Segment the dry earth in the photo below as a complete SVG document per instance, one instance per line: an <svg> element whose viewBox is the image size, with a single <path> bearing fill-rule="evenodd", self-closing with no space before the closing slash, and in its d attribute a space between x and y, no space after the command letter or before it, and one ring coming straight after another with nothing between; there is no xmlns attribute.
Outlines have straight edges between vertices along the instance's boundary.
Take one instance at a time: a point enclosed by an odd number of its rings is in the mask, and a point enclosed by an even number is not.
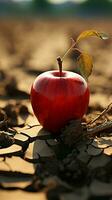
<svg viewBox="0 0 112 200"><path fill-rule="evenodd" d="M111 60L112 46L111 37L112 35L111 20L81 20L77 19L73 20L37 20L33 19L21 20L1 19L0 22L0 108L1 106L0 115L0 199L5 200L9 198L18 200L23 199L42 200L46 199L53 200L69 200L73 199L80 200L92 200L101 199L112 200L112 141L112 108L110 104L108 112L97 120L90 127L86 124L91 120L95 119L112 101L112 58ZM94 62L93 74L89 79L89 84L91 92L91 97L87 115L82 119L89 131L89 137L84 136L76 139L75 147L70 148L69 145L74 145L69 142L69 134L74 133L76 124L73 122L66 127L63 133L67 142L63 148L68 148L69 150L61 154L61 160L57 149L63 150L59 141L53 140L46 131L42 130L40 126L30 128L29 125L32 126L38 123L32 113L29 96L31 85L36 76L45 70L57 68L56 59L58 55L62 56L70 44L70 38L73 37L75 39L80 32L89 29L94 29L106 32L110 34L110 39L107 41L102 41L96 38L87 39L80 43L80 48L88 52L93 56ZM74 54L70 53L65 60L64 65L64 69L75 71L75 61ZM111 125L101 131L91 132L91 129L100 127L105 122ZM76 131L80 130L81 123Z"/></svg>

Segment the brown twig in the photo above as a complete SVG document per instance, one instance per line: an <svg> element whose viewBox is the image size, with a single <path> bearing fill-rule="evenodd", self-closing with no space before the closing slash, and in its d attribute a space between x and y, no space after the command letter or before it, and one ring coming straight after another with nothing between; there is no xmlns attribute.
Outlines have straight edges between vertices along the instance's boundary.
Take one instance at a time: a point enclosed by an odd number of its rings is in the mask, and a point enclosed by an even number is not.
<svg viewBox="0 0 112 200"><path fill-rule="evenodd" d="M87 135L92 136L93 136L98 133L102 131L105 132L103 131L107 131L107 130L112 128L112 120L110 121L104 122L103 124L96 126L93 128L91 128L87 129Z"/></svg>
<svg viewBox="0 0 112 200"><path fill-rule="evenodd" d="M112 104L112 102L98 115L95 119L94 119L88 122L87 125L93 124L95 122L99 119L106 114L107 114L108 110L109 111Z"/></svg>

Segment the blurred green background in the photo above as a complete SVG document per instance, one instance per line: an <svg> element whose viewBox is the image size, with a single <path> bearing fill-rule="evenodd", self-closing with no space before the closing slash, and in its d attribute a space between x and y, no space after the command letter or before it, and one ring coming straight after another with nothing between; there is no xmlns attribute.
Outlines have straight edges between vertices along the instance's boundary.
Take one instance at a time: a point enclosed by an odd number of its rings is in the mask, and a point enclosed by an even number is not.
<svg viewBox="0 0 112 200"><path fill-rule="evenodd" d="M21 16L36 16L34 15L41 16L47 16L58 17L62 16L61 17L65 16L70 17L80 16L81 17L94 17L99 16L106 17L111 17L112 15L112 0L0 0L0 16L14 15Z"/></svg>

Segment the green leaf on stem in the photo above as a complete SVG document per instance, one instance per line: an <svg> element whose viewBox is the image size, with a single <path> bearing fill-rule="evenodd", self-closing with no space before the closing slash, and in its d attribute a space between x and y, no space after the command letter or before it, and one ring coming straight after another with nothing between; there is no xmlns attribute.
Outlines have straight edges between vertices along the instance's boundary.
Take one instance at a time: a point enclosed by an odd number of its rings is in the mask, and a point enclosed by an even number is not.
<svg viewBox="0 0 112 200"><path fill-rule="evenodd" d="M91 36L96 36L104 40L108 39L109 37L106 33L95 31L97 30L88 30L83 32L77 37L76 42L77 43L83 39L84 39Z"/></svg>
<svg viewBox="0 0 112 200"><path fill-rule="evenodd" d="M93 64L92 57L86 53L81 53L77 60L77 63L80 69L80 72L83 77L87 80L89 76L90 76L92 72Z"/></svg>

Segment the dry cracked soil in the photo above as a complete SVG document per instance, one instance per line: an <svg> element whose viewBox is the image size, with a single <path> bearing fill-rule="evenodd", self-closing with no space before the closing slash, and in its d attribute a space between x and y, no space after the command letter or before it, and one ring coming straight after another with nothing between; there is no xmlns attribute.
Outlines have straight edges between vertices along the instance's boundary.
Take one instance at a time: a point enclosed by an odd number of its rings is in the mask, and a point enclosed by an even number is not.
<svg viewBox="0 0 112 200"><path fill-rule="evenodd" d="M112 61L111 57L112 47L111 37L112 33L111 24L111 20L98 19L84 20L79 19L69 20L47 20L27 19L23 20L17 19L0 19L0 200L7 200L7 198L21 200L73 200L112 200ZM88 52L93 56L94 64L93 72L89 80L89 85L91 93L90 102L87 113L81 121L71 121L64 128L60 137L55 138L41 127L33 114L29 99L31 85L35 78L37 76L44 71L57 68L56 59L58 55L62 55L71 43L70 38L72 37L75 39L80 32L89 29L94 29L106 32L110 35L110 39L106 41L102 41L96 38L87 39L80 43L80 48ZM75 57L73 51L66 58L64 64L64 69L68 70L75 71Z"/></svg>

